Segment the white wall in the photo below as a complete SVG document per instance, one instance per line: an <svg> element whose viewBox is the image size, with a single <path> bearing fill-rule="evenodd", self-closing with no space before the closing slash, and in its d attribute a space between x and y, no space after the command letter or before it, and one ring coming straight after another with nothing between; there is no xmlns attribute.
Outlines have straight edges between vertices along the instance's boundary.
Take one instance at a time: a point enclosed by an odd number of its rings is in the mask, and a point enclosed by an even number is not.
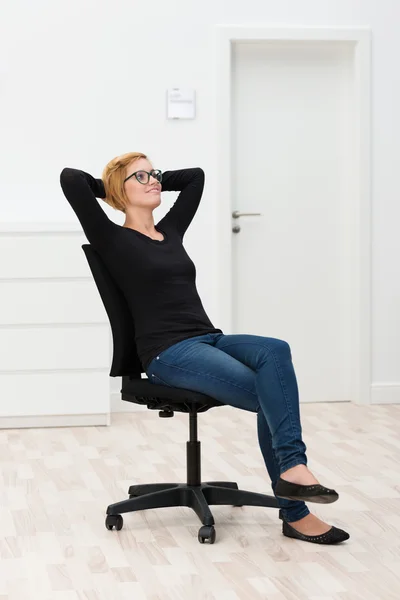
<svg viewBox="0 0 400 600"><path fill-rule="evenodd" d="M0 221L70 221L75 219L58 186L59 171L66 165L82 168L99 177L105 163L114 156L130 150L149 152L156 166L165 169L201 164L207 174L207 187L201 207L187 237L187 247L198 267L198 285L210 317L218 325L218 306L214 285L216 274L213 267L217 233L215 223L216 215L215 118L215 98L213 28L215 24L263 24L284 26L371 27L373 34L373 161L373 292L373 380L375 384L400 383L399 341L400 335L399 301L400 297L399 258L400 252L398 182L400 139L400 77L395 66L400 52L399 22L400 6L397 0L240 0L204 0L197 2L186 0L153 0L150 4L129 0L70 0L63 2L51 0L2 0L0 20ZM198 115L195 121L172 122L165 119L165 89L173 85L195 87L198 95ZM161 215L170 205L168 198L159 210ZM200 237L206 234L209 244L206 248ZM109 213L119 223L119 216L110 209Z"/></svg>

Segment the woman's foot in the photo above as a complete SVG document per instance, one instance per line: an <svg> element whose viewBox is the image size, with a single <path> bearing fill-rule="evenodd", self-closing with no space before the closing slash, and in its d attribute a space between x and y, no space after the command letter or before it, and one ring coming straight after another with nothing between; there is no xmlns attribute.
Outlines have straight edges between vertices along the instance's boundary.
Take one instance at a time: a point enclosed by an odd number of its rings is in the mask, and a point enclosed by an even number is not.
<svg viewBox="0 0 400 600"><path fill-rule="evenodd" d="M281 474L281 478L285 481L292 483L303 485L312 485L319 484L318 480L314 476L309 470L306 465L301 464L289 469Z"/></svg>
<svg viewBox="0 0 400 600"><path fill-rule="evenodd" d="M313 543L324 544L335 544L340 543L349 539L350 535L345 531L329 525L319 519L314 515L310 513L306 517L294 522L288 523L283 519L283 526L282 531L285 536Z"/></svg>
<svg viewBox="0 0 400 600"><path fill-rule="evenodd" d="M316 479L308 469L306 465L298 465L282 473L277 482L274 492L277 497L290 500L300 500L325 504L335 502L339 497L336 491L320 485Z"/></svg>
<svg viewBox="0 0 400 600"><path fill-rule="evenodd" d="M303 518L299 520L289 523L291 527L293 527L297 531L305 535L312 536L316 536L321 535L327 532L331 529L330 525L324 522L314 515L310 513Z"/></svg>

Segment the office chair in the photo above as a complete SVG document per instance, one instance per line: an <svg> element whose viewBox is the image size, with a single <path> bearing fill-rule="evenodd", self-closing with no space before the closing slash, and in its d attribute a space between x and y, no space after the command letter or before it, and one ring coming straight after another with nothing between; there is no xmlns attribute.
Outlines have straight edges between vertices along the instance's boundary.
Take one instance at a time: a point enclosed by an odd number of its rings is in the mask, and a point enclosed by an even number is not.
<svg viewBox="0 0 400 600"><path fill-rule="evenodd" d="M278 508L276 497L253 492L239 490L237 483L216 481L201 483L201 466L200 443L197 437L197 414L224 404L204 394L184 389L153 384L141 375L145 372L136 352L134 322L124 296L115 283L99 255L90 244L82 245L97 287L110 321L113 341L113 355L110 377L122 376L122 385L121 394L122 400L147 406L151 410L158 410L161 418L173 417L175 411L189 413L189 440L186 445L187 457L187 483L156 483L131 485L128 491L129 499L109 505L105 523L107 529L121 530L123 526L122 513L165 507L183 506L192 508L203 524L198 533L199 543L207 542L213 544L216 537L213 516L208 505L226 505L239 506L248 505Z"/></svg>

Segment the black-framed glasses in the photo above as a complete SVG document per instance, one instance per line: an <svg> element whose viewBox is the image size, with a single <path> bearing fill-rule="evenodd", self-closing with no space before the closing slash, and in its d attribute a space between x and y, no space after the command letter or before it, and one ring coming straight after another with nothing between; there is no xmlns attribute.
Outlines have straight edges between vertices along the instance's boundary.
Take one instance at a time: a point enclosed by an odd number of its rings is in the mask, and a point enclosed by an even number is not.
<svg viewBox="0 0 400 600"><path fill-rule="evenodd" d="M140 183L144 185L148 184L150 180L150 177L152 177L160 183L162 182L162 171L157 169L149 172L142 170L137 171L128 176L124 181L124 183L132 177L135 176L136 180Z"/></svg>

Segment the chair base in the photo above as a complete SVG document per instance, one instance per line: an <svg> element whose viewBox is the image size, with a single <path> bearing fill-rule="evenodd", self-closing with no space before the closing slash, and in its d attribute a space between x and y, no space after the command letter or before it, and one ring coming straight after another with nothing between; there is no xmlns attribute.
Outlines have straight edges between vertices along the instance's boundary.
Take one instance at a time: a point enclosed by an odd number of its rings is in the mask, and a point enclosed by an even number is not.
<svg viewBox="0 0 400 600"><path fill-rule="evenodd" d="M204 527L199 530L199 541L215 541L214 519L209 506L214 505L249 506L256 506L274 508L279 508L277 500L274 496L267 495L238 489L237 483L213 481L194 485L172 483L135 485L129 486L129 499L109 505L107 511L106 527L110 529L114 526L118 529L122 528L122 520L121 513L166 507L181 506L192 508L199 518Z"/></svg>

